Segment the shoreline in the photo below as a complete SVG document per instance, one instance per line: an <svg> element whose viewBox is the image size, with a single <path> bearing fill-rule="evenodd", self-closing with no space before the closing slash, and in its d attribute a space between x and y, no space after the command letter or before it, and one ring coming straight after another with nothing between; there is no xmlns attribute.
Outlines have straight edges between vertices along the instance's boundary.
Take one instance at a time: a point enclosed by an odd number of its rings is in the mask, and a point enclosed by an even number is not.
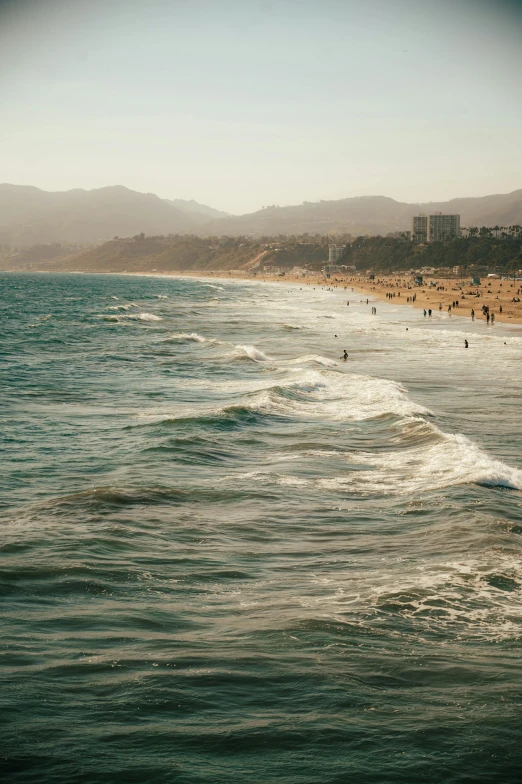
<svg viewBox="0 0 522 784"><path fill-rule="evenodd" d="M380 276L377 281L361 280L360 276L327 279L321 274L311 275L304 278L288 274L283 277L276 275L259 274L255 276L246 272L240 275L238 270L231 274L221 271L188 271L175 273L165 272L143 273L122 273L133 275L151 275L157 277L187 277L226 281L238 280L242 281L298 285L305 287L311 286L342 290L352 290L354 294L360 293L365 298L427 311L431 308L436 316L440 315L439 304L442 304L442 313L448 313L447 307L455 300L459 299L459 306L452 309L449 318L458 317L473 323L470 312L473 308L475 312L475 322L488 322L481 309L483 303L490 306L490 312L495 313L495 324L490 324L493 329L496 324L504 326L522 326L522 303L510 303L509 298L522 287L522 281L518 281L515 288L511 286L510 281L495 280L476 286L464 286L462 282L452 279L441 279L441 283L446 284L444 291L437 291L427 285L408 288L412 276L401 275ZM464 293L465 302L462 302L463 291L467 291L471 288L481 291L479 298ZM488 294L491 285L496 286L494 294ZM400 290L400 296L386 297L387 293L398 294ZM410 301L413 295L417 296L414 302ZM502 290L498 289L499 284L504 284ZM497 310L502 305L502 314Z"/></svg>
<svg viewBox="0 0 522 784"><path fill-rule="evenodd" d="M445 312L449 318L458 317L472 323L471 310L475 310L475 321L487 323L486 317L482 312L482 304L487 305L495 317L495 324L489 324L493 329L496 323L503 326L522 326L522 302L512 303L513 296L522 299L522 282L488 278L479 285L465 285L463 281L452 278L442 278L438 281L442 291L428 284L412 285L411 275L379 275L375 281L354 274L327 279L320 273L299 277L288 273L283 276L260 273L254 275L250 272L220 270L154 271L112 272L72 270L34 270L28 271L4 270L9 273L107 275L141 276L161 278L197 278L227 282L236 281L298 285L302 288L311 286L331 289L348 290L365 298L427 311L431 308L435 316ZM448 306L457 300L460 304L448 313Z"/></svg>

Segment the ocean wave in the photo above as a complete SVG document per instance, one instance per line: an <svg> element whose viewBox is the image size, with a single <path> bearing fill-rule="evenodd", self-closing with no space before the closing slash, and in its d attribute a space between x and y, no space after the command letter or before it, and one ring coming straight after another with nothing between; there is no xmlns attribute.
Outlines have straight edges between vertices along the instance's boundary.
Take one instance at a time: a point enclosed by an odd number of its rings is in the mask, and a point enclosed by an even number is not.
<svg viewBox="0 0 522 784"><path fill-rule="evenodd" d="M206 338L194 332L190 333L186 333L182 332L173 334L161 342L163 342L191 341L196 342L206 342Z"/></svg>
<svg viewBox="0 0 522 784"><path fill-rule="evenodd" d="M426 428L431 431L431 443L424 444L385 453L358 453L356 458L368 464L368 469L349 473L343 477L319 480L318 484L325 489L346 489L382 495L408 495L440 490L451 486L474 484L518 490L522 490L522 471L491 457L467 437L461 434L446 434L430 423Z"/></svg>
<svg viewBox="0 0 522 784"><path fill-rule="evenodd" d="M412 571L382 567L377 571L371 570L366 578L359 572L353 575L348 572L333 594L317 599L316 604L342 622L349 622L353 618L358 624L373 623L377 616L381 625L387 621L393 624L398 615L401 619L402 634L420 642L427 642L423 635L454 636L459 640L487 640L494 641L519 639L522 631L522 561L511 555L488 550L475 557L443 561L434 558Z"/></svg>
<svg viewBox="0 0 522 784"><path fill-rule="evenodd" d="M162 321L163 319L157 315L145 312L134 315L129 315L128 318L135 320L146 322L151 322Z"/></svg>
<svg viewBox="0 0 522 784"><path fill-rule="evenodd" d="M335 367L339 364L335 360L315 354L307 354L288 360L284 360L284 364L287 365L303 364L304 363L311 362L327 367Z"/></svg>
<svg viewBox="0 0 522 784"><path fill-rule="evenodd" d="M131 308L134 307L138 307L137 303L131 302L130 303L117 305L113 306L110 306L106 309L110 310L119 311L127 311Z"/></svg>
<svg viewBox="0 0 522 784"><path fill-rule="evenodd" d="M138 418L148 420L138 425L130 425L129 428L138 427L176 426L193 428L194 427L201 427L222 430L228 430L243 426L258 424L267 414L262 411L260 406L237 402L226 406L211 408L196 408L192 407L182 408L169 412L142 412Z"/></svg>
<svg viewBox="0 0 522 784"><path fill-rule="evenodd" d="M297 377L287 378L279 384L265 387L243 394L241 399L222 406L209 408L181 407L173 412L144 412L140 418L149 418L154 422L198 419L202 422L230 421L235 418L245 420L246 411L253 415L296 418L306 420L322 420L326 422L361 421L386 417L394 418L424 415L431 413L410 399L402 386L393 381L365 376L343 374L326 370L308 370L300 373Z"/></svg>
<svg viewBox="0 0 522 784"><path fill-rule="evenodd" d="M72 508L79 508L82 512L123 507L148 505L177 504L214 502L234 500L235 496L251 495L242 491L234 491L224 488L201 487L189 488L178 488L161 485L152 485L128 487L123 487L115 485L99 486L98 487L48 499L40 503L28 505L20 516L20 523L25 519L30 521L34 515L39 519L42 514L60 512L68 513Z"/></svg>
<svg viewBox="0 0 522 784"><path fill-rule="evenodd" d="M268 361L269 357L261 351L252 345L236 345L236 351L229 355L230 357L237 358L244 358L246 357L256 362L261 362Z"/></svg>
<svg viewBox="0 0 522 784"><path fill-rule="evenodd" d="M127 323L130 321L154 322L163 320L162 318L153 314L147 313L132 314L124 313L119 313L119 315L113 314L99 314L98 318L105 321L123 323ZM122 309L126 310L131 305L123 307L119 306L113 308L109 308L109 310L116 310L121 311Z"/></svg>

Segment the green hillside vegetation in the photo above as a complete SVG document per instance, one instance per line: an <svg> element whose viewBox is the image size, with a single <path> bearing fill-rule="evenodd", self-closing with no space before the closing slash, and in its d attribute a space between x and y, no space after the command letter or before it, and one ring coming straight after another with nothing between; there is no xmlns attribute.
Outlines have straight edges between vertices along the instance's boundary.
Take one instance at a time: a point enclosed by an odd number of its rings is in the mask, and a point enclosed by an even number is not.
<svg viewBox="0 0 522 784"><path fill-rule="evenodd" d="M308 267L318 270L328 261L328 247L329 241L328 237L322 237L312 240L300 240L297 238L292 237L281 239L277 244L277 248L271 248L263 259L263 265L276 265L283 268L302 267ZM270 242L270 237L265 239Z"/></svg>
<svg viewBox="0 0 522 784"><path fill-rule="evenodd" d="M176 235L165 237L146 237L142 234L130 239L122 239L116 238L100 246L80 254L59 268L63 269L102 272L185 271L202 270L235 269L248 262L262 251L260 243L240 238L203 238L192 235Z"/></svg>
<svg viewBox="0 0 522 784"><path fill-rule="evenodd" d="M377 236L352 238L348 235L287 237L216 237L204 238L192 235L147 236L143 233L132 238L116 238L99 246L78 253L70 246L42 245L15 251L5 247L0 254L0 269L81 271L92 272L159 272L210 271L248 269L259 258L258 273L267 267L290 269L295 266L319 271L328 261L328 243L347 244L342 263L363 271L370 269L381 272L401 271L426 267L441 268L462 267L471 272L511 272L522 268L522 230L516 226L509 229L474 229L470 236L443 243L415 245L405 236Z"/></svg>
<svg viewBox="0 0 522 784"><path fill-rule="evenodd" d="M392 237L358 237L346 248L342 263L355 266L362 270L371 268L382 272L388 272L429 267L437 268L458 266L476 269L481 272L495 270L509 272L522 268L522 236L514 231L503 236L496 237L487 230L482 234L478 233L466 238L455 239L444 243L435 243L424 245L414 245L408 238Z"/></svg>

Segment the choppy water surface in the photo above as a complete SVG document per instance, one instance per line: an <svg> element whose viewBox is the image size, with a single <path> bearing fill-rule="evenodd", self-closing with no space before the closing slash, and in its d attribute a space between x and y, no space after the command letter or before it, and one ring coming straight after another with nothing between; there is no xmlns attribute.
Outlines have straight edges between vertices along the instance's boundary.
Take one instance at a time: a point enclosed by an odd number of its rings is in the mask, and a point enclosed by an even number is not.
<svg viewBox="0 0 522 784"><path fill-rule="evenodd" d="M0 770L10 782L191 782L380 783L520 782L522 583L521 332L437 315L428 324L421 312L378 302L377 315L353 292L235 282L107 276L2 275L1 585L3 594L1 688ZM338 360L347 347L349 363Z"/></svg>

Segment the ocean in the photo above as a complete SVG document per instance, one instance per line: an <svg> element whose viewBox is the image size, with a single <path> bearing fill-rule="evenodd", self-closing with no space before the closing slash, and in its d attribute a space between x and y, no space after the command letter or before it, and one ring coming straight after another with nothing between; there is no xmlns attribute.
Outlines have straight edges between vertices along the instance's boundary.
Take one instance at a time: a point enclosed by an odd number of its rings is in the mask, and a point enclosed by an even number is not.
<svg viewBox="0 0 522 784"><path fill-rule="evenodd" d="M431 320L404 305L371 301L351 290L233 280L109 275L2 273L0 277L2 654L0 666L0 773L2 781L47 784L226 784L234 782L301 784L519 783L522 779L522 505L521 330L435 313Z"/></svg>

